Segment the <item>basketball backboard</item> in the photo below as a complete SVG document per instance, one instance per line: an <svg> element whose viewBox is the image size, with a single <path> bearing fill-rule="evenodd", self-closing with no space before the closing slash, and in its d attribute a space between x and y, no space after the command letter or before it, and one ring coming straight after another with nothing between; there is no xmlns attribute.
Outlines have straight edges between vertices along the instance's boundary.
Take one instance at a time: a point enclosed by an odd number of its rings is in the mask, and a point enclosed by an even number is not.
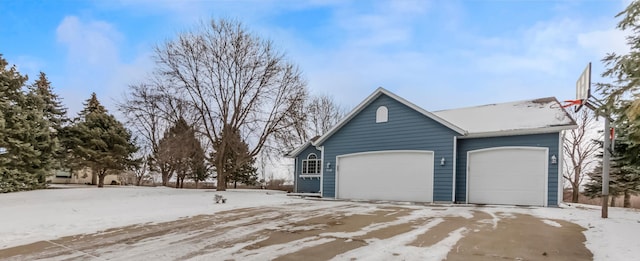
<svg viewBox="0 0 640 261"><path fill-rule="evenodd" d="M590 90L591 80L591 63L589 63L578 79L576 83L576 100L582 100L581 104L575 107L575 111L578 112L591 96Z"/></svg>

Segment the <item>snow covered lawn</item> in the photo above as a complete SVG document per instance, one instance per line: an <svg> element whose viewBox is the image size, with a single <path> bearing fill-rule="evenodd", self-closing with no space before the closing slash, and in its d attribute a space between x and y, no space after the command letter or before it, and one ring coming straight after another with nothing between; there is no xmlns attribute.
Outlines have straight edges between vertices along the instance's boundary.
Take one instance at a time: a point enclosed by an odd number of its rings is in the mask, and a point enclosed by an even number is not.
<svg viewBox="0 0 640 261"><path fill-rule="evenodd" d="M181 235L173 230L163 237L132 242L125 248L115 246L112 252L102 249L91 249L92 253L79 251L75 254L96 255L109 259L147 259L150 251L157 254L156 259L201 259L226 256L240 260L261 260L284 256L294 259L299 255L319 254L318 249L337 249L344 247L335 258L339 260L354 258L368 259L440 260L472 243L474 234L506 227L506 236L510 226L548 229L551 233L562 232L577 224L585 229L586 246L593 254L594 260L635 260L640 254L637 238L640 232L640 211L610 208L609 219L600 219L600 210L596 207L582 205L547 208L440 206L422 206L403 204L378 204L298 199L280 192L253 190L232 190L224 192L205 190L180 190L169 188L126 187L108 187L103 189L91 188L56 189L4 194L0 194L0 250L41 241L58 244L52 241L62 237L111 230L94 236L109 236L114 240L121 237L123 233L134 233L138 230L161 230L162 226L189 224L190 230ZM214 204L214 194L221 194L228 199L227 204ZM170 249L175 242L193 242L189 247ZM72 238L67 243L74 243L79 238ZM344 226L345 222L358 226ZM143 224L122 229L115 228ZM153 244L144 243L151 240Z"/></svg>

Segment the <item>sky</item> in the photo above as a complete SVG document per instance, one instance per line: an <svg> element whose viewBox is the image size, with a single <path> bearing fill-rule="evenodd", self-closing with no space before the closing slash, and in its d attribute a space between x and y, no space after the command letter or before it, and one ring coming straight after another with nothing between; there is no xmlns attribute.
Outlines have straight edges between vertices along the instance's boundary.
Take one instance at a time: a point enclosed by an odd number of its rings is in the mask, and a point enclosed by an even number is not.
<svg viewBox="0 0 640 261"><path fill-rule="evenodd" d="M197 28L201 22L221 18L235 19L242 22L251 32L274 43L294 63L302 70L311 93L332 95L337 103L347 108L353 108L378 87L383 87L430 111L554 96L561 100L574 99L576 81L588 63L593 62L594 83L599 80L604 67L600 61L608 52L626 53L625 33L614 28L619 20L615 16L629 4L629 0L559 0L415 1L411 0L375 1L310 0L306 1L210 0L101 0L18 1L0 0L0 54L33 80L39 71L44 71L73 117L82 108L82 104L94 91L110 112L116 113L116 105L126 93L129 85L144 82L154 69L153 48L173 39L181 32Z"/></svg>

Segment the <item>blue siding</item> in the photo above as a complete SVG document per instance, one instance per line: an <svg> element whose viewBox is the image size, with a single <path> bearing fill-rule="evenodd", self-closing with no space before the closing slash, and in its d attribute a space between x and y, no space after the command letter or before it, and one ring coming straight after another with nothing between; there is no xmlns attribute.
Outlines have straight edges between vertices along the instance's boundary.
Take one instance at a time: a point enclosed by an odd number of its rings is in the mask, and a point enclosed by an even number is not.
<svg viewBox="0 0 640 261"><path fill-rule="evenodd" d="M468 139L460 139L457 141L458 145L457 155L456 178L456 202L466 202L467 151L470 151L494 147L511 146L521 146L544 147L549 148L549 156L554 155L561 157L559 154L559 133L555 133L499 137ZM552 164L548 163L548 206L557 206L558 192L558 164Z"/></svg>
<svg viewBox="0 0 640 261"><path fill-rule="evenodd" d="M434 201L447 201L452 202L453 184L453 138L457 133L445 126L393 99L383 94L374 100L320 146L324 146L324 165L330 162L332 166L336 166L336 156L361 152L389 150L428 150L434 152ZM323 178L323 197L335 197L335 169L324 169ZM379 106L386 106L388 110L388 122L376 123L376 111ZM440 160L443 156L448 164L440 167Z"/></svg>
<svg viewBox="0 0 640 261"><path fill-rule="evenodd" d="M299 174L302 174L302 160L306 160L309 154L313 153L321 160L321 152L311 145L309 145L306 149L301 152L296 158L296 162L294 178L296 191L294 192L301 193L320 193L320 178L301 178Z"/></svg>

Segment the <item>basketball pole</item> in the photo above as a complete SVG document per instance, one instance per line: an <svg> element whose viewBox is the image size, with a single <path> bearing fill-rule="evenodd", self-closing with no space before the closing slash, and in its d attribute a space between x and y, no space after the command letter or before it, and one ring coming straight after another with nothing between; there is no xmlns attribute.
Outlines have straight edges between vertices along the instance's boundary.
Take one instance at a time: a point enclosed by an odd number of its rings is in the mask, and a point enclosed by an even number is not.
<svg viewBox="0 0 640 261"><path fill-rule="evenodd" d="M604 117L603 146L602 171L602 191L601 196L602 200L601 209L601 218L608 218L608 204L609 194L610 172L610 159L612 148L612 138L610 130L611 119L608 110L598 111L598 107L603 108L603 104L598 100L591 102L587 100L584 105L588 108L595 112L597 117ZM594 105L594 103L598 105Z"/></svg>
<svg viewBox="0 0 640 261"><path fill-rule="evenodd" d="M610 153L611 140L610 133L610 120L608 115L604 115L604 134L603 155L602 178L602 218L608 218L608 207L609 189Z"/></svg>

